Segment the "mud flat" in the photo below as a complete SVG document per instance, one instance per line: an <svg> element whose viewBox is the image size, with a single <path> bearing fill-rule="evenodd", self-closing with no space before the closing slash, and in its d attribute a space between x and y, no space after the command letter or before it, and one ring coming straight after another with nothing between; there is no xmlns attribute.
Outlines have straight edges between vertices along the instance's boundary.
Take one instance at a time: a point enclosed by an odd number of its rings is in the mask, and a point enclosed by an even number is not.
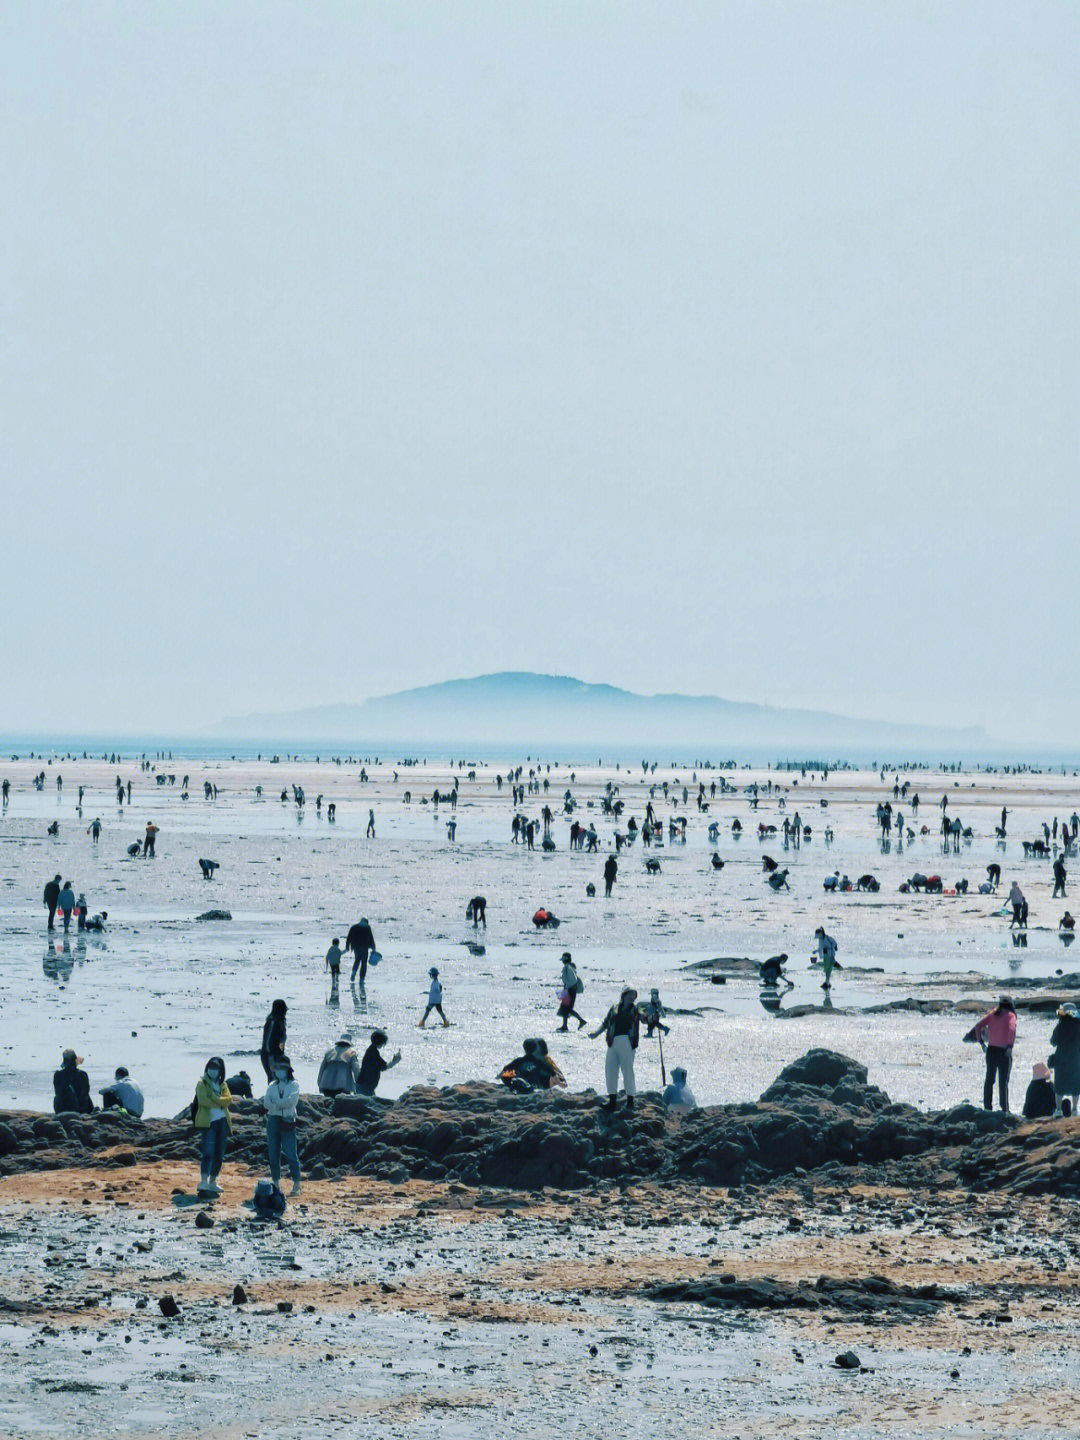
<svg viewBox="0 0 1080 1440"><path fill-rule="evenodd" d="M252 1111L240 1117L220 1200L208 1208L194 1199L191 1129L182 1121L133 1122L5 1114L2 1123L0 1338L5 1364L0 1430L10 1436L90 1434L308 1437L313 1433L528 1436L570 1426L583 1435L803 1435L838 1429L848 1436L1003 1433L1036 1436L1074 1434L1080 1375L1076 1346L1080 1121L1027 1123L966 1108L931 1116L892 1103L855 1061L815 1050L784 1070L760 1101L674 1120L646 1099L632 1118L604 1118L593 1095L520 1099L481 1085L410 1093L397 1102L306 1102L301 1146L311 1180L280 1222L260 1221L246 1203L261 1169L261 1125Z"/></svg>

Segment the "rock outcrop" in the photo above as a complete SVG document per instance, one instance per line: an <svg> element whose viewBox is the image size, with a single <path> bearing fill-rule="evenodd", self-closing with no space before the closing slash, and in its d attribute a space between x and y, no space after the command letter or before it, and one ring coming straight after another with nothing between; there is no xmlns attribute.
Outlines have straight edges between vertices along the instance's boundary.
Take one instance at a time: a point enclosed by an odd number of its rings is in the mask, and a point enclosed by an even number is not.
<svg viewBox="0 0 1080 1440"><path fill-rule="evenodd" d="M499 1086L476 1082L440 1089L417 1086L394 1102L357 1096L301 1099L298 1141L305 1170L317 1176L355 1171L397 1183L413 1178L517 1189L574 1188L646 1179L732 1187L790 1181L812 1172L823 1180L940 1188L963 1183L974 1189L1080 1194L1080 1120L1031 1122L965 1105L930 1114L896 1103L870 1082L864 1065L828 1050L812 1050L784 1069L758 1102L703 1108L680 1119L668 1114L656 1096L642 1096L633 1111L606 1112L595 1092L516 1095ZM0 1174L75 1166L125 1166L158 1159L195 1160L195 1134L186 1113L173 1120L137 1121L116 1112L52 1116L9 1111L0 1115ZM258 1167L265 1163L264 1119L258 1101L237 1104L228 1158Z"/></svg>

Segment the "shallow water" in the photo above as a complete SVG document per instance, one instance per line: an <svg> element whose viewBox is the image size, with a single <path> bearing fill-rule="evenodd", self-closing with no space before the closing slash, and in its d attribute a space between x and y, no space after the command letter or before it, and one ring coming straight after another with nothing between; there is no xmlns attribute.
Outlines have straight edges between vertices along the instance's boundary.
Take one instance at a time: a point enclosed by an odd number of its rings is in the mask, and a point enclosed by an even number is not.
<svg viewBox="0 0 1080 1440"><path fill-rule="evenodd" d="M861 1058L894 1098L937 1107L980 1093L979 1055L959 1042L972 1017L842 1013L912 994L958 996L960 975L985 975L987 999L1012 979L1079 969L1053 928L1065 904L1050 901L1049 863L1021 859L1019 840L1078 804L1074 778L1050 776L918 778L924 823L936 827L941 790L977 835L957 856L944 855L936 833L881 853L873 806L892 792L873 775L846 773L787 791L787 815L798 808L814 827L813 840L785 853L781 836L759 844L755 824L783 822L776 800L763 798L756 814L743 793L715 798L705 816L690 807L687 843L623 852L613 899L585 897L586 882L603 891L601 871L614 826L599 810L599 783L612 777L639 820L648 794L639 773L579 771L572 787L584 824L595 819L604 854L570 853L565 819L556 817L554 855L510 844L510 798L494 784L495 765L462 780L455 842L445 835L450 808L420 804L420 795L451 788L447 767L403 771L396 785L386 764L361 786L355 766L173 761L178 785L160 787L130 764L134 804L117 813L110 768L93 761L59 762L42 794L28 786L37 763L0 765L15 787L0 823L0 929L5 943L0 995L6 1021L0 1053L0 1106L47 1108L60 1049L72 1044L83 1055L96 1090L122 1062L144 1086L149 1114L174 1114L186 1104L207 1055L218 1052L261 1083L257 1049L263 1019L275 995L289 1002L289 1050L303 1088L311 1089L321 1052L344 1030L361 1041L378 1024L404 1056L380 1089L390 1097L413 1085L493 1076L528 1033L544 1034L572 1089L603 1085L602 1041L554 1033L560 954L569 948L586 983L582 1011L594 1025L624 982L660 989L673 1029L664 1046L665 1067L684 1064L700 1102L756 1098L786 1062L816 1044ZM823 1001L817 972L808 964L814 927L821 922L837 937L842 970L834 977L833 1010L788 1020L763 1008L756 978L730 974L722 987L686 966L716 956L760 958L786 950L794 986L783 1007ZM368 915L385 959L354 997L345 978L338 1006L329 1005L324 950L361 913ZM111 918L104 936L47 936L40 888L58 870ZM999 896L901 896L896 887L916 869L978 884L993 859L1004 867ZM1000 912L1011 875L1019 875L1032 906L1027 948L1015 949ZM441 969L451 1029L416 1030L432 963ZM1017 1076L1045 1055L1051 1020L1024 1015L1017 1044ZM880 894L824 894L821 879L835 871L878 875ZM161 827L155 860L131 860L125 851L151 818ZM660 1083L659 1046L643 1039L637 1067L642 1089ZM761 872L763 851L790 867L790 892L771 893ZM465 901L476 892L488 898L488 930L477 935L464 917ZM564 920L558 932L537 934L529 916L542 903ZM1010 806L1009 841L1003 850L992 837L1002 801ZM276 796L295 781L307 790L305 812ZM548 803L558 812L569 775L553 772ZM317 792L339 804L336 825L315 813ZM230 909L232 922L196 922L210 906ZM202 880L198 857L220 861L216 880ZM85 831L96 814L105 826L96 848ZM362 837L369 807L376 811L377 839ZM76 784L87 784L81 820L73 810ZM206 776L220 786L216 802L201 797ZM181 800L178 777L190 771L192 798ZM537 818L546 797L528 796L525 811ZM646 855L660 859L661 875L644 873ZM738 841L729 832L736 814L746 829ZM714 847L726 862L719 873L709 863ZM706 833L713 818L721 827L715 846ZM657 814L674 813L657 789ZM487 947L479 958L465 948L474 939Z"/></svg>

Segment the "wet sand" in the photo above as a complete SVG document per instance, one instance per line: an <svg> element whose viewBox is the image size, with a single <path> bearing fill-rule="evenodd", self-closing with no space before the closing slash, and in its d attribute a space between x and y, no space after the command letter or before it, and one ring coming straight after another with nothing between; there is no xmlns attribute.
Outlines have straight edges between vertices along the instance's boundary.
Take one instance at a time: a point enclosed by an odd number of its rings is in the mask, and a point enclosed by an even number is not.
<svg viewBox="0 0 1080 1440"><path fill-rule="evenodd" d="M180 1112L209 1052L258 1076L257 1035L274 994L289 1000L289 1048L307 1091L322 1051L343 1028L362 1039L378 1023L405 1052L384 1092L490 1077L526 1033L544 1033L573 1090L600 1086L601 1043L553 1033L558 955L570 948L586 981L585 1012L594 1022L623 980L659 987L672 1013L666 1065L686 1064L700 1101L756 1100L784 1064L816 1045L855 1055L895 1100L942 1109L981 1094L980 1056L958 1042L976 1008L1006 987L1035 1002L1078 993L1071 954L1057 937L1048 862L1024 860L1019 841L1077 805L1075 776L912 775L935 833L942 790L975 836L947 857L936 833L882 854L873 806L891 792L872 775L842 772L749 807L744 770L702 816L690 806L687 844L624 854L613 900L592 899L614 827L598 808L608 778L640 820L648 793L639 770L578 768L576 818L597 821L601 855L570 853L561 816L552 856L510 845L511 802L493 764L460 781L456 842L420 795L451 788L446 764L357 778L359 765L176 762L177 786L160 786L129 763L135 802L117 815L111 765L64 761L48 767L44 794L26 789L38 762L2 764L15 789L0 825L0 920L5 938L0 1106L44 1110L60 1048L76 1044L97 1088L120 1062L144 1084L150 1116ZM350 1174L309 1182L281 1226L259 1222L245 1204L261 1171L230 1164L210 1229L196 1229L189 1162L133 1158L121 1168L33 1169L0 1178L0 1338L5 1364L0 1433L18 1435L523 1435L793 1435L1074 1434L1080 1374L1074 1343L1077 1202L1071 1195L1034 1197L793 1177L757 1190L642 1181L543 1193ZM386 957L361 994L329 1006L322 963L327 943L364 912ZM876 1276L906 1291L935 1284L950 1293L928 1313L803 1306L820 1277L872 1289ZM111 917L104 937L46 943L40 886L58 869ZM915 869L977 884L992 860L1004 868L999 896L903 897L896 888ZM764 1010L749 960L787 950L796 984L779 1016ZM1013 1096L1046 1050L1053 1013L1021 1010ZM807 957L817 923L838 937L841 963L829 1012ZM442 969L453 1029L416 1032L429 964ZM1031 900L1032 930L1021 950L998 912L1014 874ZM815 833L797 852L753 833L798 808ZM879 894L825 896L821 879L834 871L879 876ZM790 866L791 893L771 894L762 879L762 851ZM127 859L148 818L161 827L156 860ZM751 1287L767 1280L800 1303L757 1309ZM463 911L472 893L488 896L488 930L476 936ZM543 902L566 922L556 934L536 934L528 918ZM907 999L949 1002L942 1012L873 1011ZM638 1080L655 1088L659 1056L643 1047ZM557 768L547 798L557 816L570 768ZM295 782L309 797L303 815L276 795ZM1011 810L1005 849L993 837L1002 802ZM210 906L230 909L232 922L197 922ZM220 861L217 879L203 882L198 857ZM96 814L106 827L96 849L84 831ZM862 1365L844 1372L833 1362L851 1348ZM166 1320L157 1300L173 1294L181 1313ZM377 840L363 838L368 808L376 810ZM73 809L77 783L88 785L81 821ZM202 799L204 777L219 784L217 802ZM661 875L644 873L645 852L661 859ZM730 1277L744 1302L725 1309ZM660 818L678 813L656 792ZM538 819L544 794L522 807Z"/></svg>

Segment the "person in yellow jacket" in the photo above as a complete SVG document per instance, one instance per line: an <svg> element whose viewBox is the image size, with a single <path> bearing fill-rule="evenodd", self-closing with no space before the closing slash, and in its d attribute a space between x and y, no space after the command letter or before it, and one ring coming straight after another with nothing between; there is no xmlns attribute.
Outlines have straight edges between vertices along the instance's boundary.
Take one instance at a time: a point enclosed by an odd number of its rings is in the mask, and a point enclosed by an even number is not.
<svg viewBox="0 0 1080 1440"><path fill-rule="evenodd" d="M228 1136L232 1129L229 1111L233 1098L225 1081L225 1065L221 1057L211 1057L196 1088L194 1124L201 1138L201 1175L198 1193L202 1196L215 1197L222 1193L216 1181L223 1162Z"/></svg>

